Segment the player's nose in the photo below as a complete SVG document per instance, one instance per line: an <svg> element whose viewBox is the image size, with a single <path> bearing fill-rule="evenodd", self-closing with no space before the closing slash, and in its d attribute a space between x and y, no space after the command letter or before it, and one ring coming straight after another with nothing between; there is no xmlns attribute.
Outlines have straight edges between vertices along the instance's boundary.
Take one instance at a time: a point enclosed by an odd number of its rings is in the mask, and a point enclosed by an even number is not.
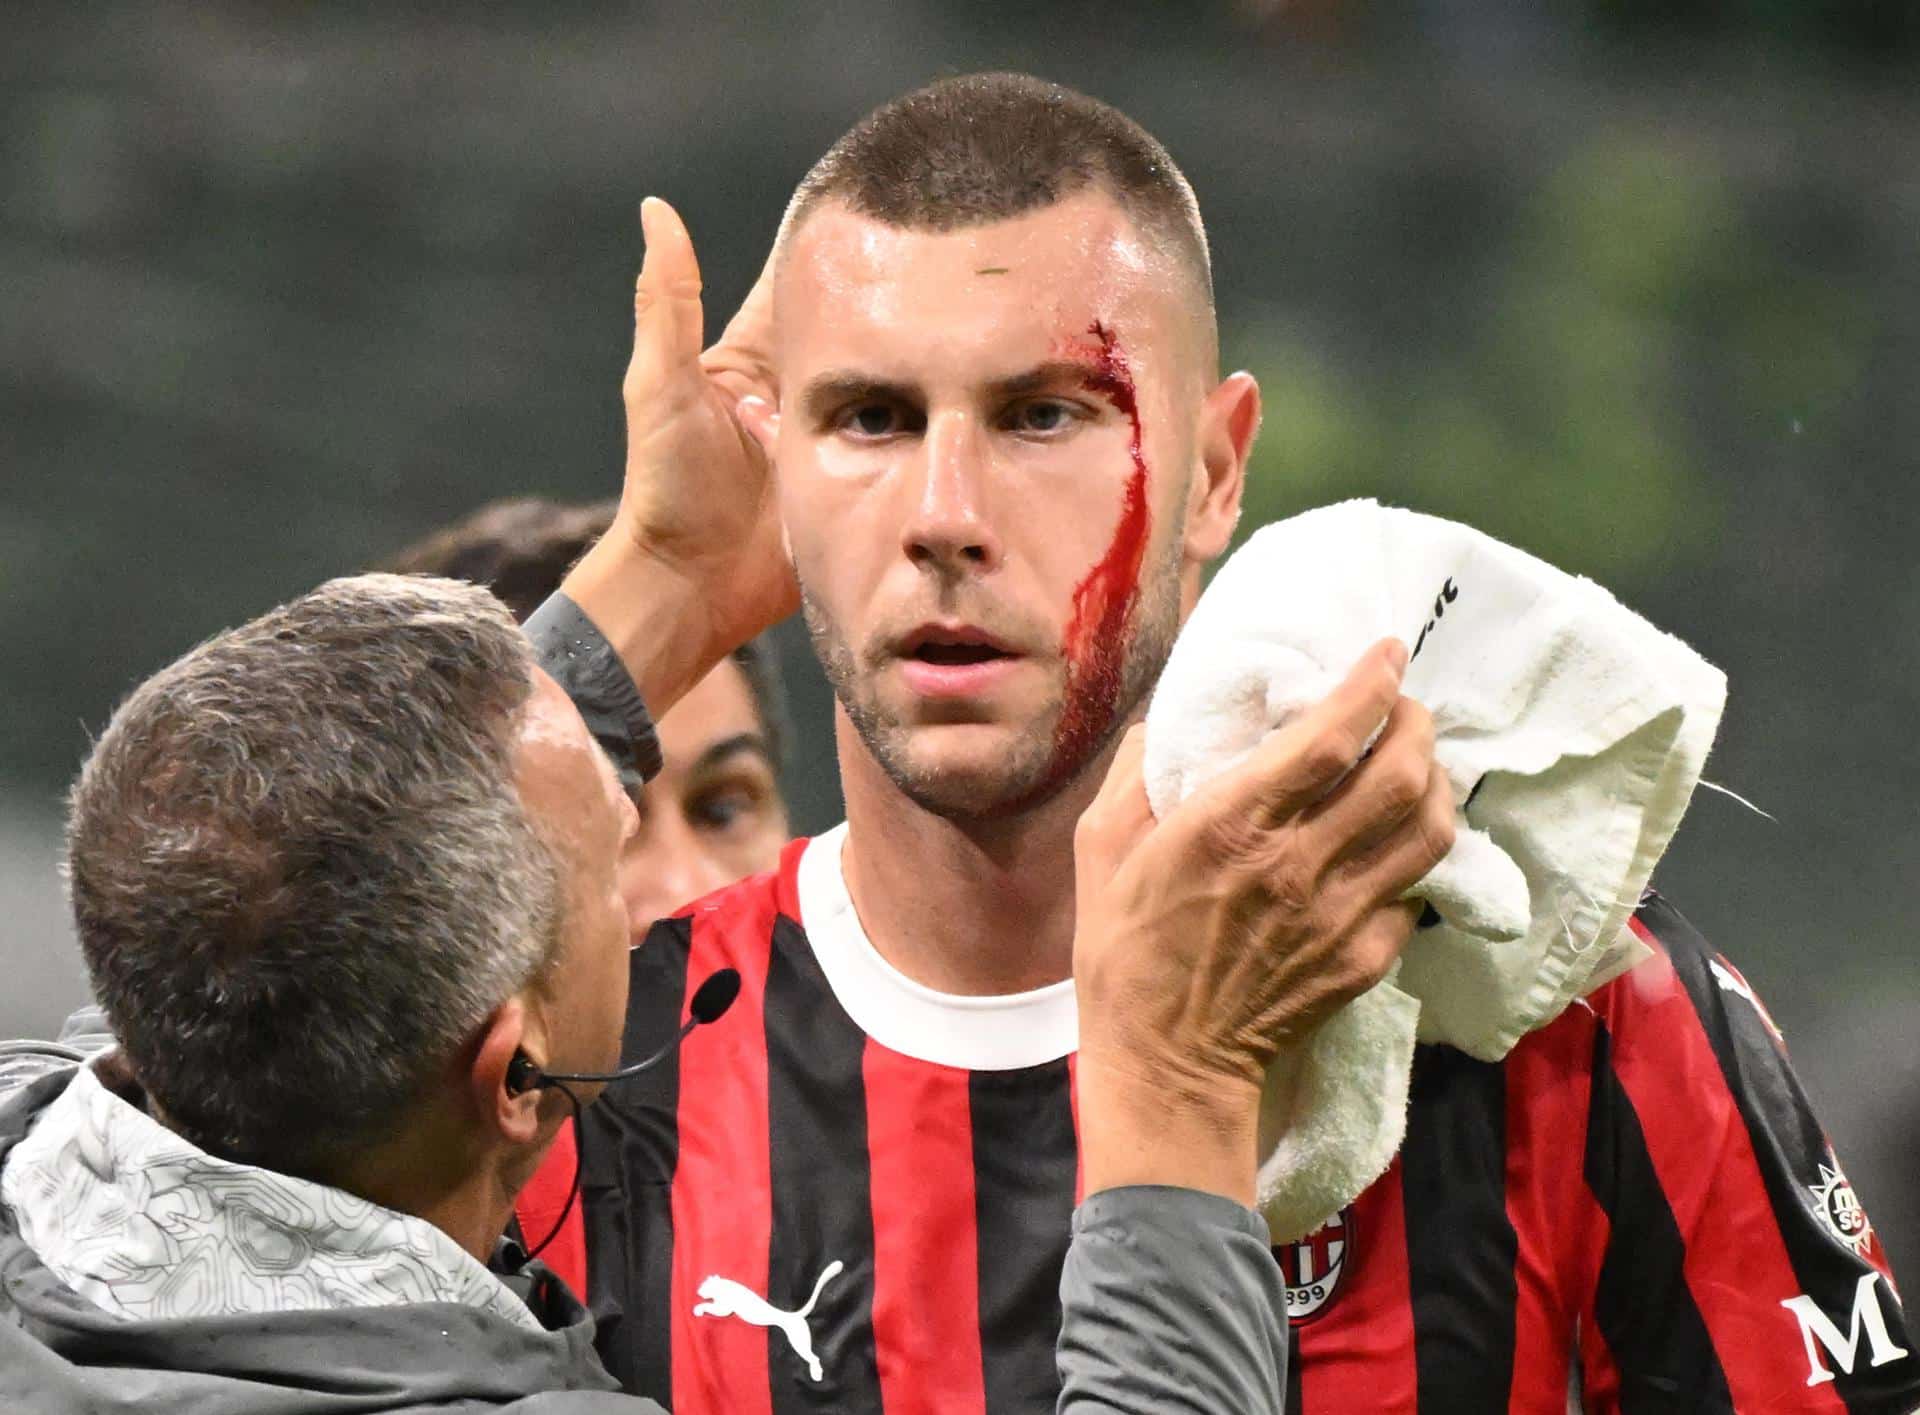
<svg viewBox="0 0 1920 1415"><path fill-rule="evenodd" d="M903 526L902 547L909 559L919 566L948 576L981 573L997 567L1001 557L1001 543L986 513L984 498L988 450L977 419L965 412L930 418L926 436L919 443L915 458L912 504Z"/></svg>

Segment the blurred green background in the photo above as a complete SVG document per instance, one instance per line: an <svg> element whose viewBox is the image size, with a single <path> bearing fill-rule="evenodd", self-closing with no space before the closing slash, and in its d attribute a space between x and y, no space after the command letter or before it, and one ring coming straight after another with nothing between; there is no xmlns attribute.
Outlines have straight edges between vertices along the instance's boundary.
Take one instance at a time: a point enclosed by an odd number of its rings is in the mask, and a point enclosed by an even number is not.
<svg viewBox="0 0 1920 1415"><path fill-rule="evenodd" d="M1906 893L1920 871L1920 570L1920 402L1920 5L1779 0L1245 0L671 4L403 8L376 4L9 5L0 95L0 1033L48 1027L84 994L56 885L60 792L119 694L200 638L504 493L594 498L615 490L639 197L657 191L680 205L702 251L715 326L756 272L787 193L817 153L872 104L942 72L1025 67L1115 101L1164 139L1196 184L1213 235L1226 358L1259 374L1268 397L1248 524L1356 493L1461 518L1601 582L1728 669L1732 702L1709 776L1765 806L1772 822L1703 793L1658 878L1770 1000L1852 1176L1910 1283L1920 1266L1920 966ZM783 636L802 744L789 783L803 830L837 817L826 696L797 633Z"/></svg>

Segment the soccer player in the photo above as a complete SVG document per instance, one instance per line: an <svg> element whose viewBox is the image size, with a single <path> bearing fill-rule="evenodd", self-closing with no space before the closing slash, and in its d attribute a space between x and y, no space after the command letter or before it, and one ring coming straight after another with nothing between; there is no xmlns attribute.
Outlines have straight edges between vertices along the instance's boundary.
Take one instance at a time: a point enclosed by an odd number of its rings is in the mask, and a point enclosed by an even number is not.
<svg viewBox="0 0 1920 1415"><path fill-rule="evenodd" d="M834 144L795 193L762 284L705 356L692 248L669 208L652 203L629 401L628 494L690 565L720 557L760 580L708 614L717 639L750 632L798 596L834 689L847 825L786 849L779 867L659 924L633 959L629 1036L654 1037L681 1019L690 987L723 964L746 978L739 1020L594 1111L583 1134L591 1300L611 1369L682 1411L1043 1411L1054 1399L1058 1283L1079 1173L1073 831L1234 525L1260 406L1252 377L1219 375L1207 248L1193 194L1162 146L1109 106L1021 75L949 79L883 106ZM1295 1323L1289 1410L1442 1412L1599 1410L1908 1411L1920 1400L1920 1365L1881 1249L1751 990L1664 902L1650 894L1634 924L1653 956L1523 1041L1502 1065L1421 1048L1406 1144L1392 1169L1324 1232L1276 1250ZM1272 877L1311 941L1337 936L1341 890L1374 859L1365 833L1326 839L1328 804L1289 818L1301 847ZM709 1280L754 1294L760 1314L700 1300ZM767 1311L806 1325L810 1364ZM1191 1090L1177 1069L1163 1077L1170 1108ZM738 499L720 535L714 503Z"/></svg>

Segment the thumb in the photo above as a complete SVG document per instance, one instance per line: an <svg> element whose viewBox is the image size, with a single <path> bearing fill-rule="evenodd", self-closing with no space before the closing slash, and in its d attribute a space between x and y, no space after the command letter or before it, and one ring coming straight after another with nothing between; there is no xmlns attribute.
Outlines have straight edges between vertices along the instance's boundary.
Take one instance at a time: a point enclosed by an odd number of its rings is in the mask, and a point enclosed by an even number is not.
<svg viewBox="0 0 1920 1415"><path fill-rule="evenodd" d="M1096 799L1110 821L1121 828L1125 834L1136 839L1153 825L1152 811L1147 801L1144 781L1145 723L1136 723L1125 730Z"/></svg>
<svg viewBox="0 0 1920 1415"><path fill-rule="evenodd" d="M1153 828L1155 822L1144 788L1145 724L1136 724L1125 733L1094 802L1083 813L1076 839L1076 856L1094 879L1105 882Z"/></svg>
<svg viewBox="0 0 1920 1415"><path fill-rule="evenodd" d="M700 271L690 236L678 213L666 201L650 196L640 205L645 252L635 291L635 337L627 381L629 390L657 391L688 374L698 375L703 329Z"/></svg>

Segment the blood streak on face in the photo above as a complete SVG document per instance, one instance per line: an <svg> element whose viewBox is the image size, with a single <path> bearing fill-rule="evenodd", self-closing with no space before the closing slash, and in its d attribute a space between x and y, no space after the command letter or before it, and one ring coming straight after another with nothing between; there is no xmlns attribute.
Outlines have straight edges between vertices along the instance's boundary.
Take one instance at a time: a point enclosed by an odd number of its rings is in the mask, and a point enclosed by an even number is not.
<svg viewBox="0 0 1920 1415"><path fill-rule="evenodd" d="M1065 767L1083 761L1109 726L1122 688L1129 626L1136 602L1150 527L1145 463L1137 395L1125 352L1109 328L1098 321L1089 328L1097 347L1075 343L1075 352L1089 360L1083 387L1105 398L1131 422L1130 449L1133 470L1123 493L1120 519L1108 549L1075 588L1071 615L1063 636L1062 651L1067 667L1064 708L1055 735L1055 761Z"/></svg>

